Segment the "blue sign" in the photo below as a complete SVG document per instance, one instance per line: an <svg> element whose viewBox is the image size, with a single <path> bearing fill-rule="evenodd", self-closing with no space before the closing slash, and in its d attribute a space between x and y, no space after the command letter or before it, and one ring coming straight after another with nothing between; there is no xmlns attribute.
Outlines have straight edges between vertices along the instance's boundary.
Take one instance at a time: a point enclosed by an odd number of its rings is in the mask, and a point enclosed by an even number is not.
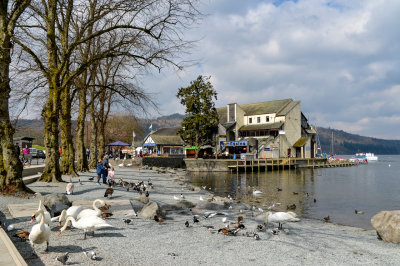
<svg viewBox="0 0 400 266"><path fill-rule="evenodd" d="M156 146L156 143L144 143L143 146Z"/></svg>
<svg viewBox="0 0 400 266"><path fill-rule="evenodd" d="M236 146L247 146L247 141L221 141L220 145L223 146L233 147Z"/></svg>
<svg viewBox="0 0 400 266"><path fill-rule="evenodd" d="M264 148L264 151L270 151L270 148Z"/></svg>

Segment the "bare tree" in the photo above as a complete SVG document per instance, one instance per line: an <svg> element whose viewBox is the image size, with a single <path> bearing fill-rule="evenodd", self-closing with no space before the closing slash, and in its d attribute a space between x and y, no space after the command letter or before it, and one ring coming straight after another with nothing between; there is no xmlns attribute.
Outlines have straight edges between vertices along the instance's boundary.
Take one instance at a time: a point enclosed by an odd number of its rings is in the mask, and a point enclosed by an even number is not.
<svg viewBox="0 0 400 266"><path fill-rule="evenodd" d="M70 120L71 89L74 82L89 67L106 58L127 57L143 68L154 67L160 70L168 64L181 68L185 62L178 62L176 55L189 47L190 43L185 41L181 38L182 30L195 21L199 14L193 4L194 0L143 0L139 1L127 0L110 1L106 0L94 0L75 2L71 0L66 1L56 0L37 0L30 6L30 13L20 25L20 38L13 39L32 59L41 73L48 80L48 98L42 112L44 123L44 135L46 150L46 165L41 177L42 181L61 181L61 175L58 150L59 142L59 125L63 131L62 137L67 149L63 151L63 169L73 169L73 156L65 153L74 153L68 120ZM117 38L115 44L93 55L85 60L75 62L71 59L76 56L78 48L94 38L101 38L109 33ZM78 30L72 31L73 22L80 21ZM90 10L94 10L94 16L90 16ZM62 122L60 126L60 105ZM92 32L88 30L93 25Z"/></svg>
<svg viewBox="0 0 400 266"><path fill-rule="evenodd" d="M9 72L10 74L11 52L13 48L12 39L17 22L29 4L29 0L12 1L10 4L7 0L0 1L0 143L0 189L1 191L10 193L23 190L28 191L23 182L22 175L23 166L17 155L13 142L14 129L11 124L9 110L9 100L11 90Z"/></svg>

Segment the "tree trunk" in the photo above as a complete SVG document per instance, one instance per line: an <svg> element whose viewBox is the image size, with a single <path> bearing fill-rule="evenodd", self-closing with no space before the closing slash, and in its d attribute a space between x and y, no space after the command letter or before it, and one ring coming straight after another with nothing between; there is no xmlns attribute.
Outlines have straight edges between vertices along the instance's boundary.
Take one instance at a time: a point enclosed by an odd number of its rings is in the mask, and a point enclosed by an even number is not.
<svg viewBox="0 0 400 266"><path fill-rule="evenodd" d="M76 145L77 157L77 171L83 172L87 172L89 170L87 157L85 144L84 140L85 132L86 109L87 105L86 98L86 90L82 88L80 88L79 93L79 113L77 123ZM88 132L85 133L88 134Z"/></svg>
<svg viewBox="0 0 400 266"><path fill-rule="evenodd" d="M71 101L69 93L69 88L67 87L63 89L61 104L60 126L61 136L62 149L61 162L61 173L67 175L78 176L78 175L75 169L75 155L74 151L73 140L71 132Z"/></svg>
<svg viewBox="0 0 400 266"><path fill-rule="evenodd" d="M90 116L91 133L90 148L90 153L92 154L89 166L92 169L96 168L97 162L99 157L97 149L97 136L96 115L95 111L94 94L94 89L92 89L91 92Z"/></svg>
<svg viewBox="0 0 400 266"><path fill-rule="evenodd" d="M11 61L10 53L12 48L12 44L10 40L13 30L13 26L10 28L8 17L8 5L3 3L1 6L0 19L0 191L7 193L12 193L15 191L21 191L32 192L24 185L22 177L23 166L17 155L13 142L14 129L11 124L9 113L9 101L11 88L9 82L9 69ZM19 7L24 9L23 5L20 1Z"/></svg>
<svg viewBox="0 0 400 266"><path fill-rule="evenodd" d="M100 108L99 106L99 111L98 124L97 122L98 128L97 127L98 137L99 157L99 158L103 158L105 154L105 107L106 95L105 90L104 90L100 92L99 98L99 102Z"/></svg>
<svg viewBox="0 0 400 266"><path fill-rule="evenodd" d="M62 182L59 160L60 156L58 151L59 143L58 137L59 133L58 124L59 117L59 113L58 109L60 101L59 90L53 87L54 88L49 88L49 98L46 104L43 109L42 116L44 120L44 144L46 148L45 169L44 167L43 173L39 180L46 182Z"/></svg>

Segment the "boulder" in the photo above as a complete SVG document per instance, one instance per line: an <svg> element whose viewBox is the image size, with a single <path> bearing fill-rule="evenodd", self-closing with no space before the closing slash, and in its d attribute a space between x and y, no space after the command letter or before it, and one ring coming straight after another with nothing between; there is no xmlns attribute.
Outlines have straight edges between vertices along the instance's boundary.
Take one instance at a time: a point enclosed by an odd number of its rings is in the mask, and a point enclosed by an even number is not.
<svg viewBox="0 0 400 266"><path fill-rule="evenodd" d="M50 194L43 196L43 203L46 208L50 211L52 216L57 212L61 209L62 211L63 205L70 207L72 204L69 200L65 194L59 193L52 193L54 194ZM54 212L54 213L51 212L55 211Z"/></svg>
<svg viewBox="0 0 400 266"><path fill-rule="evenodd" d="M226 209L230 206L226 206L223 202L211 202L203 201L199 203L198 203L196 207L196 208L200 209L213 210L221 210Z"/></svg>
<svg viewBox="0 0 400 266"><path fill-rule="evenodd" d="M178 201L175 205L176 206L179 208L194 208L195 206L195 204L189 201L185 200L180 200L182 201Z"/></svg>
<svg viewBox="0 0 400 266"><path fill-rule="evenodd" d="M69 208L70 207L62 203L56 203L54 204L53 204L50 210L51 217L53 217L61 215L62 210L64 210L65 208L65 210Z"/></svg>
<svg viewBox="0 0 400 266"><path fill-rule="evenodd" d="M150 202L145 205L144 205L142 209L139 213L140 214L142 218L149 219L154 219L155 216L162 217L160 218L165 218L165 213L159 206L156 202Z"/></svg>
<svg viewBox="0 0 400 266"><path fill-rule="evenodd" d="M380 236L383 241L399 244L400 242L400 210L396 210L394 211L382 211L375 215L371 219L371 223L374 228L377 232L378 236Z"/></svg>
<svg viewBox="0 0 400 266"><path fill-rule="evenodd" d="M145 196L138 196L140 197L136 197L132 200L145 204L147 204L149 202L149 198Z"/></svg>

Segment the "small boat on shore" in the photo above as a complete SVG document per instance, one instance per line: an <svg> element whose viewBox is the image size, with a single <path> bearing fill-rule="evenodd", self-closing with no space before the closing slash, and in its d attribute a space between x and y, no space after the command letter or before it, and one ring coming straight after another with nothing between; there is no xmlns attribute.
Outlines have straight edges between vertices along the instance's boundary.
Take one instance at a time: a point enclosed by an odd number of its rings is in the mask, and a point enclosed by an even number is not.
<svg viewBox="0 0 400 266"><path fill-rule="evenodd" d="M373 161L377 161L378 159L378 157L373 154L375 153L356 153L356 155L352 157L355 159L362 160L367 160L368 162Z"/></svg>

